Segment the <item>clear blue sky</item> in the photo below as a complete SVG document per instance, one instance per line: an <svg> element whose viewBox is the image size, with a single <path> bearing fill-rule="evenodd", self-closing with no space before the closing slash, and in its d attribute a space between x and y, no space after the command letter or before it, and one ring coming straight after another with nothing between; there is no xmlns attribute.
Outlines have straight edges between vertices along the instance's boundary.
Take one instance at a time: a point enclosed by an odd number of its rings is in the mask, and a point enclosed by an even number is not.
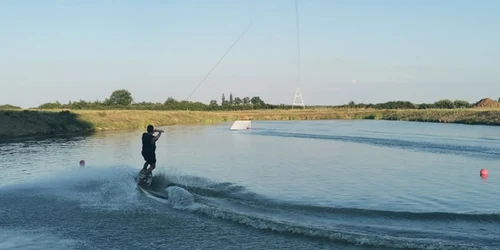
<svg viewBox="0 0 500 250"><path fill-rule="evenodd" d="M220 100L222 93L251 97L258 95L266 102L291 104L298 79L295 0L244 0L112 1L33 1L13 0L0 2L0 103L9 103L27 108L58 100L65 103L71 100L103 100L114 90L124 88L129 90L136 101L164 102L168 96L184 100L250 23L251 27L190 99L207 103L212 99ZM372 103L394 100L409 100L413 102L432 102L444 98L465 100L473 102L485 97L497 99L500 95L500 1L423 0L418 1L346 0L299 0L301 56L300 86L306 104L342 104L350 101Z"/></svg>

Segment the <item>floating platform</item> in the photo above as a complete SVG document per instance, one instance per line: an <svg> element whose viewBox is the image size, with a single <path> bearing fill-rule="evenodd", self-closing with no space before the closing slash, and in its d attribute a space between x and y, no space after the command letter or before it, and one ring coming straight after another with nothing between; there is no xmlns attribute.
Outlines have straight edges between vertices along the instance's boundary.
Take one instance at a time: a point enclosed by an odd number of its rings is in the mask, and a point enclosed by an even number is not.
<svg viewBox="0 0 500 250"><path fill-rule="evenodd" d="M237 120L239 121L235 121L231 127L230 130L250 130L251 128L251 121L249 120Z"/></svg>

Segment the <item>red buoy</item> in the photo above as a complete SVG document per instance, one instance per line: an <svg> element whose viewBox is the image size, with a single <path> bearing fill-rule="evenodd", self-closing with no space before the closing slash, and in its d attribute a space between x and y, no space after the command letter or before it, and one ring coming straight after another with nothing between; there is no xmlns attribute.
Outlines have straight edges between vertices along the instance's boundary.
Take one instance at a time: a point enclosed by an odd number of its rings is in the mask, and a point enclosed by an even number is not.
<svg viewBox="0 0 500 250"><path fill-rule="evenodd" d="M85 161L83 160L82 159L79 163L81 167L85 166Z"/></svg>
<svg viewBox="0 0 500 250"><path fill-rule="evenodd" d="M485 177L488 176L488 170L486 169L481 169L480 171L480 175L481 177Z"/></svg>

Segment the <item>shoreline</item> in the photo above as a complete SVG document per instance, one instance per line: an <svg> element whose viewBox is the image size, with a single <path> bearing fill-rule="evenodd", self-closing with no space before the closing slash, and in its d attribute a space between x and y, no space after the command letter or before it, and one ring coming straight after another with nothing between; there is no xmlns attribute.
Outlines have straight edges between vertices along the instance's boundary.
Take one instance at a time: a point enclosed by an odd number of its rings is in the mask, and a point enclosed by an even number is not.
<svg viewBox="0 0 500 250"><path fill-rule="evenodd" d="M58 133L54 133L56 134L50 133L43 134L25 135L19 135L12 137L0 137L0 144L5 143L21 142L32 141L36 141L50 139L55 139L68 138L72 139L76 137L83 137L93 135L93 134L98 131L89 131L85 132L78 132Z"/></svg>
<svg viewBox="0 0 500 250"><path fill-rule="evenodd" d="M27 140L42 137L89 134L99 131L105 131L131 129L143 129L149 124L156 126L183 125L196 124L202 125L243 120L367 120L409 121L414 122L449 123L475 125L500 126L500 108L438 109L405 109L393 110L359 109L354 108L350 109L319 108L317 109L304 109L282 110L277 109L263 110L217 111L183 111L121 110L43 110L39 109L23 110L0 110L0 141Z"/></svg>

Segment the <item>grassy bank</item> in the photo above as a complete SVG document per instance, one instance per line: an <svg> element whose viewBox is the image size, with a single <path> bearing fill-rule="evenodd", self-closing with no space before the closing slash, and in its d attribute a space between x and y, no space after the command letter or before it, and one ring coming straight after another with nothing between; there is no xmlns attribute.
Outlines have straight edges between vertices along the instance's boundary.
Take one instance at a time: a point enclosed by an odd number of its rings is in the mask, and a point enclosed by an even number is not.
<svg viewBox="0 0 500 250"><path fill-rule="evenodd" d="M80 119L78 115L74 113L66 111L56 112L45 112L26 110L0 110L0 139L18 137L24 137L55 134L54 135L70 133L87 132L95 130L92 122Z"/></svg>
<svg viewBox="0 0 500 250"><path fill-rule="evenodd" d="M459 109L391 110L359 109L320 109L268 110L222 111L207 112L203 111L161 111L127 110L76 110L71 112L58 110L34 110L28 111L6 110L0 111L0 138L79 132L90 131L145 128L148 123L156 126L182 124L212 124L226 121L243 120L303 120L366 119L453 123L495 125L500 125L500 109L495 109Z"/></svg>
<svg viewBox="0 0 500 250"><path fill-rule="evenodd" d="M145 128L147 124L162 125L189 124L211 124L228 121L243 120L303 120L348 119L355 119L359 116L365 116L370 114L370 111L352 110L344 110L337 112L333 112L324 108L323 110L258 110L236 111L135 111L75 111L83 120L90 121L94 124L96 130L132 129L135 128Z"/></svg>
<svg viewBox="0 0 500 250"><path fill-rule="evenodd" d="M340 120L365 119L433 122L470 124L500 125L500 108L494 109L459 109L393 110L357 109L309 109L279 110L256 110L234 111L215 111L211 112L201 111L120 111L116 110L104 111L92 111L86 110L74 111L82 120L90 122L94 125L96 130L107 130L122 129L145 128L146 124L163 125L186 124L212 124L226 121L245 120Z"/></svg>

